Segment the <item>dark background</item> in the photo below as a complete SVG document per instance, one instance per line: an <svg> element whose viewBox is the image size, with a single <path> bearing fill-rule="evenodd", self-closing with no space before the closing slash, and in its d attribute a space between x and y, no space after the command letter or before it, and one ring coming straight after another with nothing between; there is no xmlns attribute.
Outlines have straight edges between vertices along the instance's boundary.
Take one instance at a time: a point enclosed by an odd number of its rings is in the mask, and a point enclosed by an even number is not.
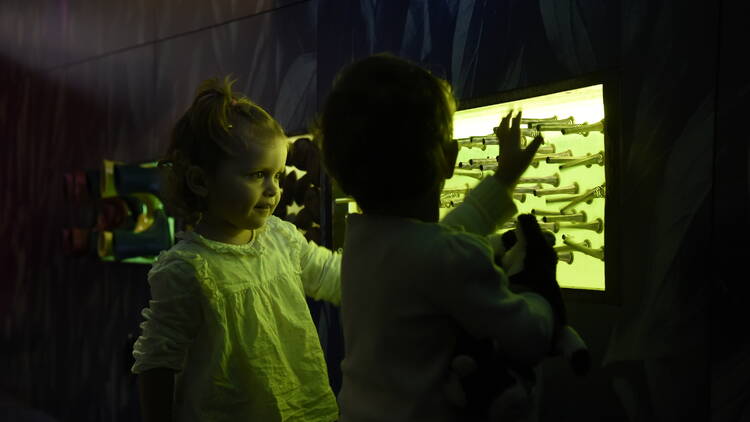
<svg viewBox="0 0 750 422"><path fill-rule="evenodd" d="M386 50L419 62L450 81L460 100L603 72L615 73L619 79L620 145L611 151L622 189L607 204L618 208L619 222L606 221L617 233L622 293L620 305L569 301L570 320L591 346L595 368L587 378L576 378L560 359L544 363L543 417L551 421L689 420L750 420L750 364L747 329L747 276L748 154L746 131L750 77L743 61L748 50L747 7L741 1L613 0L403 0L258 0L137 0L126 2L83 0L38 1L4 0L0 5L0 329L0 388L4 402L41 409L62 421L139 421L130 347L149 297L145 266L102 263L63 255L59 238L75 209L63 196L62 173L72 170L98 168L103 157L128 162L153 160L164 150L172 123L189 104L201 79L232 73L239 80L235 86L274 115L290 133L303 133L341 66L368 54ZM319 319L332 367L337 366L335 314Z"/></svg>

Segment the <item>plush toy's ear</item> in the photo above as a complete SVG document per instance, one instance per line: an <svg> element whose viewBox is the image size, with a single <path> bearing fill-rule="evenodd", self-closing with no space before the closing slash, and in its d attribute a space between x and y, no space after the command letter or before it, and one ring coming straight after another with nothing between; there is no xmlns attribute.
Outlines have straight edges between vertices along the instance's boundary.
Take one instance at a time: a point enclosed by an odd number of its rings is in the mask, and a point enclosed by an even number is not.
<svg viewBox="0 0 750 422"><path fill-rule="evenodd" d="M554 246L556 242L555 234L547 230L542 230L542 233L545 239L550 246Z"/></svg>
<svg viewBox="0 0 750 422"><path fill-rule="evenodd" d="M509 230L500 235L502 244L502 248L506 251L511 249L518 242L520 237L522 242L526 242L523 238L523 232L519 230L513 229L514 230ZM547 230L541 230L542 234L546 241L550 246L554 246L556 239L554 233Z"/></svg>

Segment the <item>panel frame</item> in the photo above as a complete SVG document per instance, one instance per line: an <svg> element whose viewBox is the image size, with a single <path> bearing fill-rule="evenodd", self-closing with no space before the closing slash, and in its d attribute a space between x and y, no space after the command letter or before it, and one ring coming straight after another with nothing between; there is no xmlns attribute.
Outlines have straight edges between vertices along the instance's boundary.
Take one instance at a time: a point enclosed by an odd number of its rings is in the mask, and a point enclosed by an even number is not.
<svg viewBox="0 0 750 422"><path fill-rule="evenodd" d="M622 152L621 143L620 102L621 96L620 92L621 68L612 68L558 81L457 100L457 111L522 100L528 98L552 94L599 84L603 85L603 99L606 122L604 141L605 149L605 178L607 185L605 208L605 221L606 227L604 231L605 257L605 291L569 288L565 287L561 288L564 299L571 302L599 303L620 306L622 302L622 270L621 235L620 231L622 218L621 213L621 187L623 182L620 178L621 171L617 161Z"/></svg>

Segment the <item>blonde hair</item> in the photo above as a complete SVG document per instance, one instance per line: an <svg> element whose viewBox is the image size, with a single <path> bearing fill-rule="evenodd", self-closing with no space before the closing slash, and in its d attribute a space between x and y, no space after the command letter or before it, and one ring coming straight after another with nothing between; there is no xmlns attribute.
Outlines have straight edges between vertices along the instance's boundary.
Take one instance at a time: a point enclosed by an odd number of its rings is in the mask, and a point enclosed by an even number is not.
<svg viewBox="0 0 750 422"><path fill-rule="evenodd" d="M279 123L262 108L240 93L231 91L234 81L228 76L222 79L213 78L203 81L199 87L192 104L175 124L165 156L159 163L160 167L166 170L164 174L162 194L167 206L173 214L182 217L189 224L194 224L206 208L204 199L195 194L186 183L186 172L192 166L198 166L209 174L215 174L220 162L248 149L248 143L263 142L286 135Z"/></svg>

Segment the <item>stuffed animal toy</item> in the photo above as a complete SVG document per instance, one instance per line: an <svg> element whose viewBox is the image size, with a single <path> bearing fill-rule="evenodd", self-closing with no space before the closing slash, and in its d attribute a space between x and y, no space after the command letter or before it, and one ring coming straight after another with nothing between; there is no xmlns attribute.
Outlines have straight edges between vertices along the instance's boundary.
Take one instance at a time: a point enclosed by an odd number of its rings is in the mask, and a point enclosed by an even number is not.
<svg viewBox="0 0 750 422"><path fill-rule="evenodd" d="M526 421L534 419L535 403L538 399L534 388L537 383L535 367L517 364L502 356L495 341L488 339L474 339L465 333L458 338L455 358L452 363L451 379L445 393L457 404L463 408L463 420L472 422L499 421ZM567 324L567 317L559 286L556 280L557 255L553 248L555 241L554 234L541 230L534 215L524 214L518 217L517 228L500 235L493 235L488 238L494 249L496 264L504 269L509 278L511 291L530 291L540 294L549 302L555 315L555 330L549 356L562 356L568 360L574 372L579 375L587 374L590 364L590 357L587 347L576 331Z"/></svg>

